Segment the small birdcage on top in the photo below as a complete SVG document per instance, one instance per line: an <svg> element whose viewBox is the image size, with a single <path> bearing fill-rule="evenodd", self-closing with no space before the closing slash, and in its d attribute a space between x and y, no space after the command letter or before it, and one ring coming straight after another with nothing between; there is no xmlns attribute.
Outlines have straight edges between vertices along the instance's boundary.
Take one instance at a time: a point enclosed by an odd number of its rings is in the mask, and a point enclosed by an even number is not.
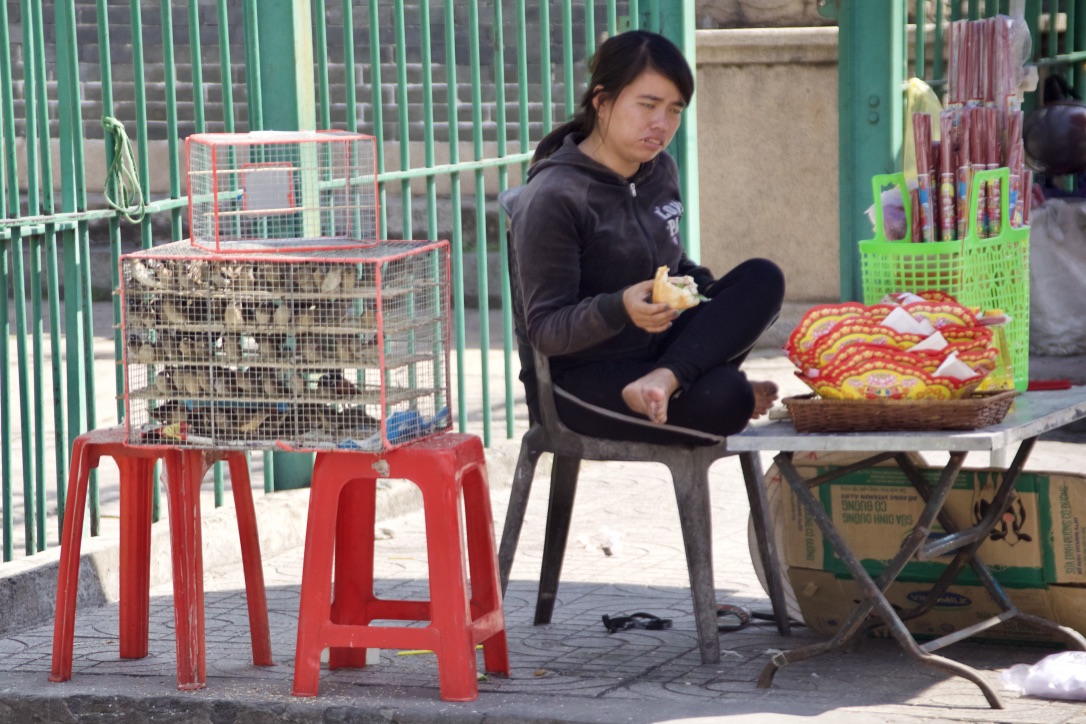
<svg viewBox="0 0 1086 724"><path fill-rule="evenodd" d="M126 420L130 444L172 444L221 449L339 449L385 450L449 428L449 254L447 241L381 241L368 245L310 248L301 253L286 249L297 241L232 242L229 254L209 252L184 240L121 256L121 288Z"/></svg>
<svg viewBox="0 0 1086 724"><path fill-rule="evenodd" d="M375 140L372 136L334 130L306 132L257 131L245 133L202 133L186 138L188 165L190 236L192 244L215 252L230 252L232 242L271 240L292 240L291 248L307 248L348 243L374 243L378 237L379 204L377 190Z"/></svg>

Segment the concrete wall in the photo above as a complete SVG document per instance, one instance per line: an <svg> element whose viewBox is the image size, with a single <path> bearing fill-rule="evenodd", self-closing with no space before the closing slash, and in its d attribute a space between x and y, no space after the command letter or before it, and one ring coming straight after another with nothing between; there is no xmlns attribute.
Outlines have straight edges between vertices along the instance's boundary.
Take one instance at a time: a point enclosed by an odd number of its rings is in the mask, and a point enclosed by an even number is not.
<svg viewBox="0 0 1086 724"><path fill-rule="evenodd" d="M836 301L839 297L837 78L837 28L814 28L703 30L697 32L697 81L702 261L719 274L751 255L767 257L783 266L788 284L788 302Z"/></svg>

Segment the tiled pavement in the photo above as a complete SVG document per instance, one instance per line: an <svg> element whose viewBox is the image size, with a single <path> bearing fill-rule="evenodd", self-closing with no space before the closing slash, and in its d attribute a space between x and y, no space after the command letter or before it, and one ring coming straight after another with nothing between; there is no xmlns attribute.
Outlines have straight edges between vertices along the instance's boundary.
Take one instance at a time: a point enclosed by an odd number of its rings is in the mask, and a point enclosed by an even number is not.
<svg viewBox="0 0 1086 724"><path fill-rule="evenodd" d="M176 691L171 585L167 582L152 589L151 651L146 660L117 659L117 604L81 607L76 623L73 680L62 684L49 684L52 625L32 625L0 638L0 722L312 722L656 722L675 721L784 722L1020 722L1086 724L1086 704L1021 697L1000 688L998 671L1018 662L1032 663L1051 653L1050 649L966 642L946 649L945 655L981 669L1003 696L1007 709L991 710L974 684L919 665L890 640L867 639L855 653L826 655L781 670L770 689L757 689L755 681L772 652L823 638L802 627L785 639L766 621L720 636L724 655L719 665L702 665L698 654L684 556L670 480L663 466L610 463L585 463L554 619L548 626L532 626L546 496L545 469L540 469L505 604L513 674L485 678L477 702L455 704L440 701L434 656L381 651L380 662L361 670L323 671L319 697L301 700L290 695L302 553L298 528L308 496L305 490L276 493L277 506L257 505L262 534L293 541L264 558L275 667L253 667L240 566L213 567L205 572L208 687L195 693ZM729 457L712 468L717 600L767 611L769 604L752 565L747 533L748 508L737 461ZM409 512L380 521L376 572L380 592L405 598L427 596L422 513L410 507ZM1049 440L1039 443L1030 468L1081 472L1086 461L1080 443ZM503 520L515 443L502 441L488 451L495 520ZM646 611L673 620L670 630L606 633L600 616ZM750 362L750 374L779 380L788 392L789 364L768 354ZM232 546L228 507L213 525L226 527L223 540Z"/></svg>
<svg viewBox="0 0 1086 724"><path fill-rule="evenodd" d="M176 692L171 591L168 583L152 591L151 654L146 660L117 659L117 604L81 610L77 621L73 680L63 684L49 684L52 626L37 626L0 640L0 721L111 721L108 712L127 712L122 721L487 721L654 722L687 719L712 720L750 714L750 721L785 721L788 714L832 722L1086 722L1086 705L1005 695L1007 710L990 710L974 684L915 664L890 640L869 639L854 653L829 655L780 670L771 690L756 689L754 682L771 652L821 638L800 627L789 640L765 622L722 635L723 659L719 665L702 665L698 654L681 541L670 482L662 465L585 464L558 604L552 625L533 627L534 581L539 565L546 485L537 485L505 604L513 670L510 678L491 676L480 683L480 699L467 705L440 702L433 655L382 651L380 662L365 669L323 672L320 697L300 700L290 696L302 547L296 546L264 560L276 667L258 668L251 665L247 617L239 567L208 570L205 581L208 688L197 692ZM747 535L747 507L737 462L727 458L713 468L716 577L719 600L765 610L769 604L751 564ZM376 571L381 592L399 597L426 597L425 548L421 513L413 512L381 522ZM951 647L948 656L982 669L998 689L998 671L1017 662L1034 662L1052 651L1040 648L967 643ZM600 616L645 611L673 620L669 630L607 633ZM1047 469L1073 469L1080 460L1077 445L1043 441L1036 461ZM507 488L494 486L495 518L503 519ZM291 491L298 505L304 505L307 491Z"/></svg>

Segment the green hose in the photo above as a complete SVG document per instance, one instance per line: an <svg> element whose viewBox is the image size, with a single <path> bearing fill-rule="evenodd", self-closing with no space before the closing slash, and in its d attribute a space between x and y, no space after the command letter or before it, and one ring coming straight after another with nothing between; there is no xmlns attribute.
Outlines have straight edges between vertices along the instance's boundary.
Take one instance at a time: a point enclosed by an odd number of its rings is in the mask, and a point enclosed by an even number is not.
<svg viewBox="0 0 1086 724"><path fill-rule="evenodd" d="M122 124L113 117L105 117L102 122L106 132L112 136L114 143L114 157L106 175L104 193L106 203L130 223L140 223L146 214L146 206L139 180L134 167L131 143ZM115 186L119 198L115 199L110 196L110 188Z"/></svg>

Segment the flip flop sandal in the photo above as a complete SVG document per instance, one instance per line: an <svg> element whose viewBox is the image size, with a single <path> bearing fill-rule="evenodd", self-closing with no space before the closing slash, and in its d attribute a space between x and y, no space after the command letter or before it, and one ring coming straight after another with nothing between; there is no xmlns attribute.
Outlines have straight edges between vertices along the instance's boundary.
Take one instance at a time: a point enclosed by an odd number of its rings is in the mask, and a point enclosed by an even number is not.
<svg viewBox="0 0 1086 724"><path fill-rule="evenodd" d="M732 605L722 604L717 606L718 627L718 631L723 632L731 632L740 630L747 627L751 623L752 615L750 611L741 607Z"/></svg>
<svg viewBox="0 0 1086 724"><path fill-rule="evenodd" d="M611 617L603 614L602 620L609 633L613 633L630 629L662 630L671 628L671 619L664 619L649 613L638 612L625 616L619 616Z"/></svg>

